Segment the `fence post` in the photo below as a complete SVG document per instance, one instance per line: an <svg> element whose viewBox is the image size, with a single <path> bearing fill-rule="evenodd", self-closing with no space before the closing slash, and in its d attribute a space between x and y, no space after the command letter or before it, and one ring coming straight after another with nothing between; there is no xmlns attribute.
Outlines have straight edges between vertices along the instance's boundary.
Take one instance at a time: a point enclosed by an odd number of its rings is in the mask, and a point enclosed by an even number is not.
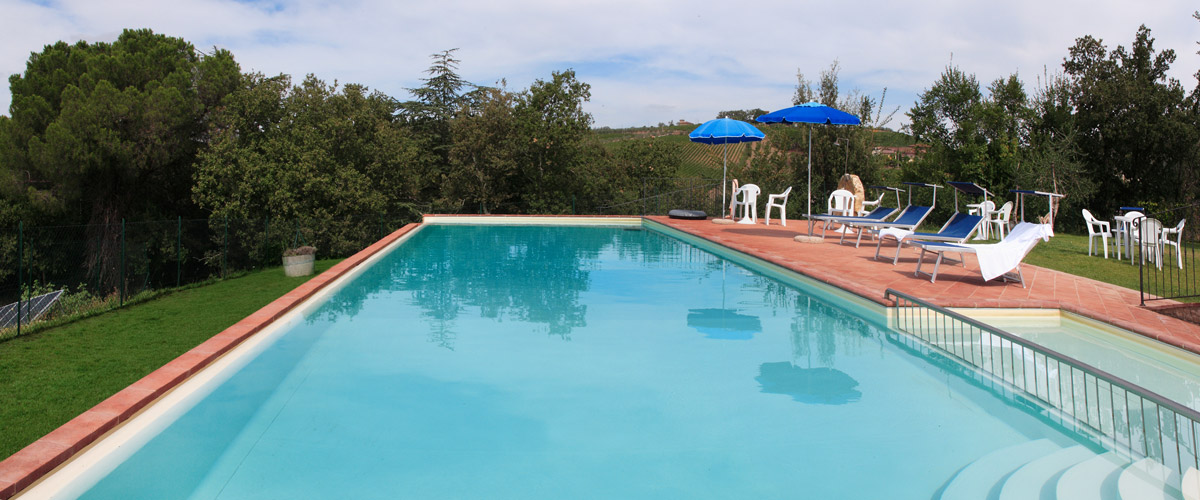
<svg viewBox="0 0 1200 500"><path fill-rule="evenodd" d="M264 235L261 253L264 259L262 264L263 268L266 268L270 262L268 254L269 248L269 214L264 219Z"/></svg>
<svg viewBox="0 0 1200 500"><path fill-rule="evenodd" d="M120 258L119 289L119 297L120 305L123 306L126 290L125 291L126 275L126 240L126 226L125 219L122 217L121 224L121 235Z"/></svg>
<svg viewBox="0 0 1200 500"><path fill-rule="evenodd" d="M18 230L19 235L18 240L17 268L18 272L18 291L17 314L17 335L20 336L21 322L22 304L23 258L23 221L19 221Z"/></svg>
<svg viewBox="0 0 1200 500"><path fill-rule="evenodd" d="M228 243L228 215L224 215L223 249L221 272L221 277L223 278L227 277L227 265Z"/></svg>
<svg viewBox="0 0 1200 500"><path fill-rule="evenodd" d="M181 285L181 267L182 253L181 244L182 222L181 216L177 216L177 242L176 249L177 271L177 282L176 286L178 289Z"/></svg>

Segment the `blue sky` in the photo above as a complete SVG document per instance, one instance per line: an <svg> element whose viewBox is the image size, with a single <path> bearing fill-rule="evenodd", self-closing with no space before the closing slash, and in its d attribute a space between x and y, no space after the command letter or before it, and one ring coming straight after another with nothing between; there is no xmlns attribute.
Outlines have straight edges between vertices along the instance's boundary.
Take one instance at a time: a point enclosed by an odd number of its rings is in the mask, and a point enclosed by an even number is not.
<svg viewBox="0 0 1200 500"><path fill-rule="evenodd" d="M579 0L391 2L379 0L297 0L246 1L226 0L0 0L0 74L22 73L29 55L58 40L113 41L123 28L145 28L187 40L203 51L216 46L231 50L245 71L291 75L298 80L310 72L329 82L359 83L405 100L408 88L417 87L433 53L457 47L461 76L475 84L492 85L504 78L512 90L524 89L536 78L548 79L554 70L574 69L579 79L592 85L592 99L586 106L598 126L627 127L682 120L698 122L713 118L720 110L758 108L772 110L789 106L798 70L812 81L835 60L839 62L841 94L857 91L878 98L887 87L886 111L901 107L890 127L908 123L903 114L951 62L977 77L982 85L1017 72L1031 91L1044 71L1057 72L1075 39L1086 34L1099 38L1110 48L1130 44L1139 25L1148 25L1159 49L1175 49L1177 57L1171 72L1189 90L1197 85L1193 76L1200 67L1200 24L1190 16L1200 5L1178 0L1125 1L1031 1L989 2L844 0L840 1ZM0 109L6 115L11 98L6 78L0 91Z"/></svg>

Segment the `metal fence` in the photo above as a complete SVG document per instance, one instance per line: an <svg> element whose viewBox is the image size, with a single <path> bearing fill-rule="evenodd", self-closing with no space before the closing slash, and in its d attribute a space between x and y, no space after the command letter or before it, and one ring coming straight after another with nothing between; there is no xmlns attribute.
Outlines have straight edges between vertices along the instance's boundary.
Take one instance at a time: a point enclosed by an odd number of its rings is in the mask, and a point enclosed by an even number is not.
<svg viewBox="0 0 1200 500"><path fill-rule="evenodd" d="M1130 233L1132 238L1123 238L1121 243L1132 249L1129 255L1139 263L1139 288L1142 306L1148 301L1200 297L1200 275L1197 271L1197 249L1200 232L1200 203L1168 210L1146 212L1144 218L1134 219Z"/></svg>
<svg viewBox="0 0 1200 500"><path fill-rule="evenodd" d="M905 340L935 351L976 369L987 382L1037 405L1044 414L1069 428L1095 436L1105 445L1134 459L1150 458L1182 474L1190 467L1200 467L1196 446L1200 422L1200 414L1149 390L1076 359L1024 340L1012 334L889 288L884 297L894 302L893 329L906 333Z"/></svg>
<svg viewBox="0 0 1200 500"><path fill-rule="evenodd" d="M122 305L131 297L143 292L171 288L227 276L233 273L281 265L283 249L306 245L317 247L317 258L344 257L362 249L405 224L419 220L420 213L376 214L326 219L183 219L144 221L126 221L104 225L34 226L21 223L8 230L0 229L0 305L16 303L19 311L30 298L55 290L66 290L50 313L51 317L71 314L105 305ZM0 336L9 336L15 332L0 332Z"/></svg>
<svg viewBox="0 0 1200 500"><path fill-rule="evenodd" d="M665 215L672 209L702 210L711 215L721 214L721 181L701 178L643 178L640 198L630 201L595 207L595 215Z"/></svg>

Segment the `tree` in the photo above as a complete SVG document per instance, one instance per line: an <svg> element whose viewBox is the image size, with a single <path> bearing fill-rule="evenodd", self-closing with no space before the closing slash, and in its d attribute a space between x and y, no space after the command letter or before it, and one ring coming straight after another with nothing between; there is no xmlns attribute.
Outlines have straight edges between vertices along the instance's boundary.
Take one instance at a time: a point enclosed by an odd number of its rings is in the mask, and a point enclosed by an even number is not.
<svg viewBox="0 0 1200 500"><path fill-rule="evenodd" d="M515 189L516 177L520 172L517 152L519 144L513 110L515 95L502 88L487 89L475 103L461 110L459 114L451 123L451 130L454 140L450 153L451 170L444 184L444 195L447 205L458 204L458 209L478 207L481 213L491 213L499 207L509 204L516 195Z"/></svg>
<svg viewBox="0 0 1200 500"><path fill-rule="evenodd" d="M196 153L204 143L206 119L233 89L240 70L229 52L221 50L201 55L186 41L143 30L125 30L115 43L56 43L31 56L25 73L9 78L13 96L10 127L6 127L10 147L4 148L3 163L25 174L28 186L55 200L62 221L111 224L125 217L194 214L194 206L189 203L190 176Z"/></svg>
<svg viewBox="0 0 1200 500"><path fill-rule="evenodd" d="M427 161L421 142L393 120L396 104L391 98L353 83L338 90L337 84L328 85L311 75L295 87L285 75L269 78L256 74L247 75L243 87L229 97L228 106L215 116L210 128L212 146L200 155L193 194L195 201L217 218L250 218L342 220L358 216L405 212L417 194L419 172L412 166Z"/></svg>
<svg viewBox="0 0 1200 500"><path fill-rule="evenodd" d="M553 72L549 81L539 79L517 97L514 113L522 144L519 158L523 175L518 187L524 209L537 213L565 213L570 210L573 194L582 191L589 179L585 176L576 175L575 169L586 164L580 161L585 139L590 133L591 115L583 110L583 103L590 99L590 85L576 79L574 71L567 70L562 72Z"/></svg>
<svg viewBox="0 0 1200 500"><path fill-rule="evenodd" d="M425 173L429 182L424 183L421 198L430 199L438 195L438 171L448 168L453 140L450 121L475 93L463 94L464 88L478 88L464 80L456 73L460 60L453 58L456 48L431 55L433 62L426 72L430 77L422 79L424 86L409 90L416 99L399 104L398 112L401 120L412 127L423 139L425 143L435 156L436 160Z"/></svg>
<svg viewBox="0 0 1200 500"><path fill-rule="evenodd" d="M754 123L755 119L768 113L766 110L755 108L754 109L721 111L716 118L728 118L747 122Z"/></svg>
<svg viewBox="0 0 1200 500"><path fill-rule="evenodd" d="M1167 71L1176 58L1173 50L1155 51L1149 29L1141 25L1129 50L1120 45L1110 53L1100 40L1087 36L1077 39L1063 65L1070 87L1071 100L1078 132L1077 142L1086 166L1086 174L1098 182L1093 208L1108 211L1114 210L1122 204L1190 201L1189 189L1182 180L1194 178L1195 146L1198 136L1193 117L1186 104L1182 87L1178 81L1167 77Z"/></svg>
<svg viewBox="0 0 1200 500"><path fill-rule="evenodd" d="M11 203L27 204L24 213L62 224L89 223L90 254L100 258L88 261L89 271L104 286L116 286L113 261L119 256L120 221L125 218L144 219L194 215L198 211L188 195L196 153L207 143L206 123L238 81L239 69L231 53L218 49L203 55L186 41L145 30L125 30L114 43L55 43L30 56L25 73L9 78L12 93L11 116L0 128L0 162L21 188L3 194L16 197Z"/></svg>

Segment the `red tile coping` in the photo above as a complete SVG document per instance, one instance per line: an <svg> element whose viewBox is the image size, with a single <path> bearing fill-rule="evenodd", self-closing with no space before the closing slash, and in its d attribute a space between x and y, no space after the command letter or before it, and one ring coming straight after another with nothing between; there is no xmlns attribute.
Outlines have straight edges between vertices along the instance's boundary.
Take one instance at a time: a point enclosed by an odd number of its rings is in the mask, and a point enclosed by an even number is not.
<svg viewBox="0 0 1200 500"><path fill-rule="evenodd" d="M154 401L319 291L395 241L420 225L413 223L405 226L305 282L293 290L110 397L4 460L0 462L0 499L11 498L108 432L127 420Z"/></svg>
<svg viewBox="0 0 1200 500"><path fill-rule="evenodd" d="M822 243L800 243L793 240L794 235L807 234L807 220L790 221L790 226L764 225L715 224L710 220L690 221L651 215L646 218L737 251L751 255L886 306L893 305L883 298L888 287L921 298L941 307L1059 309L1100 321L1200 354L1200 326L1154 311L1167 307L1178 307L1178 301L1160 300L1153 309L1141 306L1139 292L1090 279L1027 264L1021 265L1027 287L998 281L983 282L976 262L969 258L965 268L956 264L942 264L936 283L930 283L927 277L918 278L913 275L919 253L917 249L902 249L899 265L874 260L875 243L865 241L856 249L848 236L846 244L839 244L839 235L830 231ZM894 256L895 246L885 246L880 255Z"/></svg>

